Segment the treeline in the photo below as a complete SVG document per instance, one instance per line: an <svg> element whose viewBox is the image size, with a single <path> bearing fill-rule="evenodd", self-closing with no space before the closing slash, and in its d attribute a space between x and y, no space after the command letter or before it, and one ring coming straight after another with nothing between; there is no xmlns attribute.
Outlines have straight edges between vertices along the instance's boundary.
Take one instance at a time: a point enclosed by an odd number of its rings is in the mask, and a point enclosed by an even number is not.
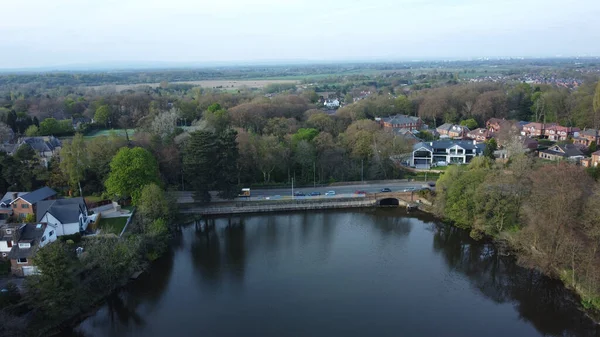
<svg viewBox="0 0 600 337"><path fill-rule="evenodd" d="M434 206L438 215L469 231L474 238L491 237L506 241L517 253L520 263L540 270L563 281L567 285L581 295L583 306L600 310L600 260L598 256L600 245L600 185L581 167L565 163L541 165L525 155L519 155L511 158L507 165L497 164L486 158L476 158L467 166L453 166L439 179L436 187L437 193Z"/></svg>

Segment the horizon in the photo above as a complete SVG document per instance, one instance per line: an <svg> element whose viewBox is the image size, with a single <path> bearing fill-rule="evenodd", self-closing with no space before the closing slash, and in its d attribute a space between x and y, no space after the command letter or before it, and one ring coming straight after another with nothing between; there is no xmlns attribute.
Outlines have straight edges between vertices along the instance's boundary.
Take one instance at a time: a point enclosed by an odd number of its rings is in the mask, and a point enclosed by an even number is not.
<svg viewBox="0 0 600 337"><path fill-rule="evenodd" d="M516 0L494 1L459 0L449 4L442 0L385 0L372 4L356 1L278 0L260 0L251 4L241 0L227 0L197 3L190 0L112 0L79 2L71 0L29 0L25 2L11 2L4 5L7 16L0 24L0 32L4 37L0 43L0 70L20 70L40 68L64 69L104 63L154 63L203 65L208 64L282 64L289 63L392 62L510 58L600 57L600 46L594 43L600 37L594 24L600 13L600 1L583 0L572 6L560 0L532 0L525 2Z"/></svg>

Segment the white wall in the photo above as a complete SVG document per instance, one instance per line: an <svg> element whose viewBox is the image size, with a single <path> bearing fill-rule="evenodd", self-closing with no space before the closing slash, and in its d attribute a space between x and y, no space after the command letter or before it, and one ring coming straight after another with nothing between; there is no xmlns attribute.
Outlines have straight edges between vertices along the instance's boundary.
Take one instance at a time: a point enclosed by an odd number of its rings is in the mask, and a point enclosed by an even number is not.
<svg viewBox="0 0 600 337"><path fill-rule="evenodd" d="M74 234L79 232L79 222L73 223L63 224L57 219L49 213L47 213L42 217L41 222L45 222L56 227L56 231L55 235L60 236Z"/></svg>
<svg viewBox="0 0 600 337"><path fill-rule="evenodd" d="M9 253L12 248L11 246L9 249L7 241L0 241L0 253Z"/></svg>
<svg viewBox="0 0 600 337"><path fill-rule="evenodd" d="M57 231L55 227L49 224L50 225L47 225L43 235L42 237L43 241L41 240L40 239L39 247L43 247L47 244L53 242L57 239Z"/></svg>

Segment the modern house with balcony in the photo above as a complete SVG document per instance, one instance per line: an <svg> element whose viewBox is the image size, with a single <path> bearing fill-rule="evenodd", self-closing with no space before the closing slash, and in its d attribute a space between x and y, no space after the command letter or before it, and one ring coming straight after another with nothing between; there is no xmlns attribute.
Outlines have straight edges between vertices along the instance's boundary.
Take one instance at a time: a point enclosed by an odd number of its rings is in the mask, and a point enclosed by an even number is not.
<svg viewBox="0 0 600 337"><path fill-rule="evenodd" d="M448 164L464 164L468 163L475 157L482 156L485 148L485 144L478 144L474 141L459 140L449 141L444 141L422 142L414 145L410 164L414 167L421 168L428 168L440 162Z"/></svg>

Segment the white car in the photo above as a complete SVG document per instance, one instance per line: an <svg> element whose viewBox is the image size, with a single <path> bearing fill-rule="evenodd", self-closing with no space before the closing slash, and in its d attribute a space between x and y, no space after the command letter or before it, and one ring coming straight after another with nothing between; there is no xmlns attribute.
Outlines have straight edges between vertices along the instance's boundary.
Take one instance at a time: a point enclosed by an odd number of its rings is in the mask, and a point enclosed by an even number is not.
<svg viewBox="0 0 600 337"><path fill-rule="evenodd" d="M335 196L336 194L336 192L334 191L329 191L325 193L325 196Z"/></svg>

